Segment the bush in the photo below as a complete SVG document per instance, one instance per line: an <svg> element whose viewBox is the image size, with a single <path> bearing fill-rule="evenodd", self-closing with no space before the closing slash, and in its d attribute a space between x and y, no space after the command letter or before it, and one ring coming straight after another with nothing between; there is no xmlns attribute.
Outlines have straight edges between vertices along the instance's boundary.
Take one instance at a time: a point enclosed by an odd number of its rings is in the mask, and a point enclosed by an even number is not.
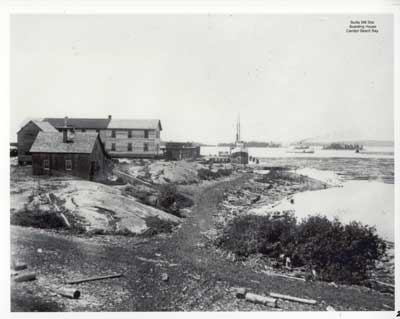
<svg viewBox="0 0 400 319"><path fill-rule="evenodd" d="M386 248L385 242L377 236L375 228L367 226L354 222L344 225L337 219L331 220L323 216L311 216L298 223L293 214L288 213L280 216L271 214L264 216L249 215L236 218L227 225L223 233L217 240L217 245L234 253L240 257L246 257L252 254L261 253L272 258L277 258L282 254L291 258L293 266L304 266L315 269L320 280L350 283L359 283L368 278L368 271L374 268L376 259L377 261L385 254Z"/></svg>
<svg viewBox="0 0 400 319"><path fill-rule="evenodd" d="M176 224L170 221L163 220L156 216L150 216L144 219L148 228L143 234L145 236L152 236L161 233L170 233L176 225Z"/></svg>
<svg viewBox="0 0 400 319"><path fill-rule="evenodd" d="M60 229L65 228L65 224L63 220L60 215L50 211L44 211L40 210L34 211L23 210L25 211L19 211L12 214L10 220L11 224L16 225L28 227L44 228L51 229Z"/></svg>
<svg viewBox="0 0 400 319"><path fill-rule="evenodd" d="M278 257L283 251L283 247L287 246L290 242L293 234L296 221L292 214L286 214L279 216L271 214L264 216L250 215L238 217L229 223L225 229L222 236L218 239L217 244L222 247L233 252L240 257L246 257L255 253L262 253L274 257Z"/></svg>
<svg viewBox="0 0 400 319"><path fill-rule="evenodd" d="M375 261L380 259L385 254L386 248L386 243L374 233L377 231L373 227L365 226L360 223L355 222L345 225L341 224L337 219L330 221L325 217L319 216L314 216L302 221L299 225L296 240L296 248L292 252L299 264L306 264L314 267L322 280L352 283L359 283L368 278L368 271L375 267Z"/></svg>
<svg viewBox="0 0 400 319"><path fill-rule="evenodd" d="M202 180L213 180L222 177L230 176L232 172L232 170L230 169L219 169L215 172L214 172L210 169L206 169L202 168L198 170L198 177Z"/></svg>
<svg viewBox="0 0 400 319"><path fill-rule="evenodd" d="M158 196L158 202L161 207L168 210L171 209L172 205L176 202L177 196L177 189L176 185L172 184L165 184L160 187L160 192Z"/></svg>

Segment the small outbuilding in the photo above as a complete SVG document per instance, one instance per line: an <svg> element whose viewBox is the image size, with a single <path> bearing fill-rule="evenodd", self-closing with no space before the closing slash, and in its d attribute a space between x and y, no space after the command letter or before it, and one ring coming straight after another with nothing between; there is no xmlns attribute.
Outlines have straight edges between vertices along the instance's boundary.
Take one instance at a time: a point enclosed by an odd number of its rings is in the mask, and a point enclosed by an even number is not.
<svg viewBox="0 0 400 319"><path fill-rule="evenodd" d="M18 162L20 165L25 164L29 164L32 162L32 158L30 150L39 132L58 132L50 123L42 121L32 120L26 123L17 133Z"/></svg>
<svg viewBox="0 0 400 319"><path fill-rule="evenodd" d="M165 145L164 155L165 159L170 160L197 159L200 155L200 146L193 143L171 142L167 142Z"/></svg>
<svg viewBox="0 0 400 319"><path fill-rule="evenodd" d="M35 141L30 150L32 157L32 171L34 175L57 175L66 176L70 175L92 180L101 178L106 175L108 157L98 133L72 133L66 130L60 133L58 132L39 132Z"/></svg>

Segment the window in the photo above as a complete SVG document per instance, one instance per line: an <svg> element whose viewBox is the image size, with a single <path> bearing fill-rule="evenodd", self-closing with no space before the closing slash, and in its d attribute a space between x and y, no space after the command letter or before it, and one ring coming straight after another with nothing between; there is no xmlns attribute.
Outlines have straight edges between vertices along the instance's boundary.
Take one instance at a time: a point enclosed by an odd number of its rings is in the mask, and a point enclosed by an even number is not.
<svg viewBox="0 0 400 319"><path fill-rule="evenodd" d="M132 151L132 143L128 143L127 151L128 149L128 151Z"/></svg>
<svg viewBox="0 0 400 319"><path fill-rule="evenodd" d="M144 133L144 138L149 138L149 134L148 130L145 130Z"/></svg>
<svg viewBox="0 0 400 319"><path fill-rule="evenodd" d="M130 129L128 132L128 138L132 138L132 132Z"/></svg>
<svg viewBox="0 0 400 319"><path fill-rule="evenodd" d="M160 138L160 131L157 130L156 133L156 138Z"/></svg>
<svg viewBox="0 0 400 319"><path fill-rule="evenodd" d="M86 132L86 129L82 129L81 132Z"/></svg>
<svg viewBox="0 0 400 319"><path fill-rule="evenodd" d="M148 144L146 143L144 143L144 152L147 152L148 150Z"/></svg>
<svg viewBox="0 0 400 319"><path fill-rule="evenodd" d="M68 170L72 170L72 160L68 159L66 160L65 161L65 169Z"/></svg>
<svg viewBox="0 0 400 319"><path fill-rule="evenodd" d="M96 129L96 132L99 133L101 131L98 129Z"/></svg>
<svg viewBox="0 0 400 319"><path fill-rule="evenodd" d="M111 146L111 151L115 151L116 150L116 146L115 143L112 143Z"/></svg>
<svg viewBox="0 0 400 319"><path fill-rule="evenodd" d="M116 137L116 133L115 130L112 130L111 135L112 138L115 138Z"/></svg>
<svg viewBox="0 0 400 319"><path fill-rule="evenodd" d="M44 170L49 170L49 160L44 160L43 162L43 166Z"/></svg>

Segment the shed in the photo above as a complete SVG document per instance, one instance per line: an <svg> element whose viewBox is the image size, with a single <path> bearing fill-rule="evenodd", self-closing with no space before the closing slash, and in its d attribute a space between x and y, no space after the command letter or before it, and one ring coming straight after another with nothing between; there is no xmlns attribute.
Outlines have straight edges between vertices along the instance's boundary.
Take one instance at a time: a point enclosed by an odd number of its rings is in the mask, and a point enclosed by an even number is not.
<svg viewBox="0 0 400 319"><path fill-rule="evenodd" d="M79 133L71 134L65 130L61 133L57 132L40 132L37 137L30 150L32 154L32 171L34 175L71 175L92 180L103 177L106 173L108 156L98 133Z"/></svg>
<svg viewBox="0 0 400 319"><path fill-rule="evenodd" d="M196 144L191 143L173 142L167 142L165 145L165 158L168 160L172 160L193 159L198 158L200 155L200 146Z"/></svg>
<svg viewBox="0 0 400 319"><path fill-rule="evenodd" d="M24 164L28 164L32 162L32 158L30 150L39 132L58 132L52 125L47 122L35 120L30 120L17 132L18 162L20 165Z"/></svg>

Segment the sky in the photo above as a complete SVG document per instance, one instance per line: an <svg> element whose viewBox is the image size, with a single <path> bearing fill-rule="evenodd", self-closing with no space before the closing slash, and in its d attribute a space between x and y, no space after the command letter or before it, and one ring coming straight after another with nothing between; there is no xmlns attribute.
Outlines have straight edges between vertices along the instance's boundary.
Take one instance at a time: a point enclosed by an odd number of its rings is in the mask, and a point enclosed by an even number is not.
<svg viewBox="0 0 400 319"><path fill-rule="evenodd" d="M242 139L262 141L292 141L326 136L348 139L394 140L393 99L393 20L391 15L205 15L12 15L11 20L10 47L10 141L16 141L16 132L26 119L46 117L79 117L104 118L111 114L115 118L160 118L163 127L162 140L191 141L207 143L229 142L235 139L236 120L240 112ZM373 21L379 33L346 33L351 21L365 20Z"/></svg>

